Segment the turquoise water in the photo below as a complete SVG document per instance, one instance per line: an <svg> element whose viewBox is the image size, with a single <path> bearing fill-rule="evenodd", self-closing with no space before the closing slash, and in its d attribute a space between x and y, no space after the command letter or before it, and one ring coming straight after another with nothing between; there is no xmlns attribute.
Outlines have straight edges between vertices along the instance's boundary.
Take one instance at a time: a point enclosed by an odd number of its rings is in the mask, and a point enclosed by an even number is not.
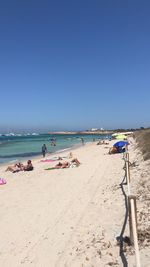
<svg viewBox="0 0 150 267"><path fill-rule="evenodd" d="M65 149L68 149L77 145L82 145L81 138L83 138L85 142L92 142L94 137L96 140L101 139L108 138L111 136L101 135L66 135L60 134L62 135L39 134L41 135L34 136L30 135L31 136L0 136L0 164L3 163L12 162L18 160L23 160L31 158L35 156L42 155L41 150L42 145L45 143L49 152L53 153L57 151L61 151ZM56 146L51 146L51 140L49 140L53 138L57 139L56 140Z"/></svg>

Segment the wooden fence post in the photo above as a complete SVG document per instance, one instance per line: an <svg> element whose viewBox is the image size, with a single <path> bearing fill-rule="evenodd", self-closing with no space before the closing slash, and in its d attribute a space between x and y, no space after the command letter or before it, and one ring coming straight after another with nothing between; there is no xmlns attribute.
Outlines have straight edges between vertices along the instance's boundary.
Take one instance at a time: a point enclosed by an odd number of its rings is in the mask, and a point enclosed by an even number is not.
<svg viewBox="0 0 150 267"><path fill-rule="evenodd" d="M136 257L136 266L138 267L142 266L140 264L140 257L139 252L138 241L137 224L137 210L136 201L136 197L132 195L130 195L129 197L128 195L129 211L129 222L130 232L130 236L131 244L134 244L135 253Z"/></svg>

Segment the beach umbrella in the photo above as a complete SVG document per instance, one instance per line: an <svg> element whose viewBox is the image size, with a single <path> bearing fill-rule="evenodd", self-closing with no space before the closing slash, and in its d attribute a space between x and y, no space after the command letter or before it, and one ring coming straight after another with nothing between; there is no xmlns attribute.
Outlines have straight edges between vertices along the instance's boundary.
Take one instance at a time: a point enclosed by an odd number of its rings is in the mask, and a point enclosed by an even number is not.
<svg viewBox="0 0 150 267"><path fill-rule="evenodd" d="M126 140L128 138L124 135L119 135L115 136L115 139Z"/></svg>
<svg viewBox="0 0 150 267"><path fill-rule="evenodd" d="M116 133L115 133L111 135L113 136L111 137L114 137L120 134Z"/></svg>
<svg viewBox="0 0 150 267"><path fill-rule="evenodd" d="M126 141L120 141L116 142L113 146L114 147L125 147L123 146L128 145L130 144Z"/></svg>

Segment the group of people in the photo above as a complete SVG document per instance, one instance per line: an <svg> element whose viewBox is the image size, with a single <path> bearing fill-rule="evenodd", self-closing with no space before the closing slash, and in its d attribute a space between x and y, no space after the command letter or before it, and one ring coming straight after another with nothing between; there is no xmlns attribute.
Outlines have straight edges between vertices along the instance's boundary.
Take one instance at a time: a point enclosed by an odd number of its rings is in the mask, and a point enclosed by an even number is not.
<svg viewBox="0 0 150 267"><path fill-rule="evenodd" d="M23 171L31 171L33 170L33 166L31 160L28 160L26 165L23 165L23 164L19 162L12 166L8 166L6 170L6 171L10 171L14 173L16 172ZM42 154L44 158L47 152L47 148L45 144L43 144L42 149Z"/></svg>
<svg viewBox="0 0 150 267"><path fill-rule="evenodd" d="M23 165L23 164L19 162L12 166L8 166L6 170L6 171L10 171L14 173L16 172L23 171L32 171L33 170L33 166L31 160L28 160L26 165Z"/></svg>
<svg viewBox="0 0 150 267"><path fill-rule="evenodd" d="M28 160L26 165L23 165L23 164L19 162L12 166L8 166L6 170L6 171L10 171L14 173L21 171L31 171L33 170L33 166L31 160ZM76 158L72 159L69 163L69 161L61 162L59 161L58 164L56 164L54 168L67 168L73 166L71 167L77 166L81 165L80 164L79 160ZM42 149L42 154L45 159L45 156L47 152L47 148L45 144L43 144ZM72 152L70 152L68 156L68 158L72 158L73 156ZM63 157L59 156L57 159L57 160L63 160Z"/></svg>
<svg viewBox="0 0 150 267"><path fill-rule="evenodd" d="M23 165L23 164L19 162L12 166L8 166L6 170L4 171L12 171L10 172L15 173L21 171L32 171L34 168L32 164L31 160L28 160L26 165ZM56 169L60 169L72 167L77 167L81 164L77 158L72 159L69 163L69 161L63 161L65 162L60 161L52 168ZM63 157L58 156L57 160L63 160ZM71 158L73 154L71 153L73 152L70 152L68 157Z"/></svg>
<svg viewBox="0 0 150 267"><path fill-rule="evenodd" d="M104 140L99 140L97 144L98 145L102 145L103 144L108 145L110 143L108 141Z"/></svg>

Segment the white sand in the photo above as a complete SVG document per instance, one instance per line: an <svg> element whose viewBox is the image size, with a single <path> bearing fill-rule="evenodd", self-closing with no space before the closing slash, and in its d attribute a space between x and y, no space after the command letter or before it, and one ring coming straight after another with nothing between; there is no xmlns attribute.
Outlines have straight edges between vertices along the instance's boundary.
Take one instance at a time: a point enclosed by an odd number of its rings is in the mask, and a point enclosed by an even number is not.
<svg viewBox="0 0 150 267"><path fill-rule="evenodd" d="M0 253L0 266L7 267L29 266L40 267L83 267L116 266L123 266L119 253L119 246L117 246L116 237L119 236L123 225L125 213L125 208L124 197L119 185L122 181L124 175L122 154L112 155L108 155L108 148L111 145L103 145L97 146L95 142L76 149L73 153L82 163L79 167L66 169L54 170L44 170L45 168L53 166L58 162L50 163L41 163L38 159L34 160L34 170L30 172L26 172L12 173L4 171L5 167L0 167L0 177L7 179L7 184L0 187ZM146 257L146 249L142 255L143 267L148 267ZM132 264L128 266L134 266L135 258L129 255L125 255ZM128 235L128 224L124 235ZM64 156L68 153L63 152Z"/></svg>

